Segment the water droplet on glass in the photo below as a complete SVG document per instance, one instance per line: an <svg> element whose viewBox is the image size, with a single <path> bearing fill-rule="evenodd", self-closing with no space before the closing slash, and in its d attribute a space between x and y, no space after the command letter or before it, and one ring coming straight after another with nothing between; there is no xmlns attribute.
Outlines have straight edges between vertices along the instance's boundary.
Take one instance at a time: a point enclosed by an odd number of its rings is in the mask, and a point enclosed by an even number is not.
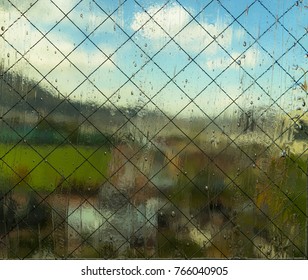
<svg viewBox="0 0 308 280"><path fill-rule="evenodd" d="M172 211L171 214L172 217L175 217L175 211Z"/></svg>
<svg viewBox="0 0 308 280"><path fill-rule="evenodd" d="M244 48L245 47L246 47L247 44L245 40L243 43Z"/></svg>
<svg viewBox="0 0 308 280"><path fill-rule="evenodd" d="M143 158L145 159L145 161L149 160L146 158L148 157Z"/></svg>
<svg viewBox="0 0 308 280"><path fill-rule="evenodd" d="M146 42L144 46L147 47L147 43Z"/></svg>
<svg viewBox="0 0 308 280"><path fill-rule="evenodd" d="M281 157L286 157L287 153L286 154L286 150L282 150L281 155Z"/></svg>
<svg viewBox="0 0 308 280"><path fill-rule="evenodd" d="M208 191L209 187L208 189L208 186L205 186L205 190Z"/></svg>
<svg viewBox="0 0 308 280"><path fill-rule="evenodd" d="M240 65L241 65L241 61L239 60L237 60L237 64Z"/></svg>
<svg viewBox="0 0 308 280"><path fill-rule="evenodd" d="M5 27L3 25L1 28L1 31L5 31Z"/></svg>
<svg viewBox="0 0 308 280"><path fill-rule="evenodd" d="M296 125L298 126L298 129L303 130L303 126L300 124Z"/></svg>
<svg viewBox="0 0 308 280"><path fill-rule="evenodd" d="M10 57L10 53L7 53L7 57L9 58Z"/></svg>
<svg viewBox="0 0 308 280"><path fill-rule="evenodd" d="M83 14L80 14L80 17L83 18Z"/></svg>

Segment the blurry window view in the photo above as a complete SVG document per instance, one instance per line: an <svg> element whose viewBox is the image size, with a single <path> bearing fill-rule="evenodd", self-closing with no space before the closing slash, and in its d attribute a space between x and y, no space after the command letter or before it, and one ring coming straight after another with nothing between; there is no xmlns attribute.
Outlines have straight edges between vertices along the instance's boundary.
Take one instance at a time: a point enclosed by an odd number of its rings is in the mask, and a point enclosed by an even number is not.
<svg viewBox="0 0 308 280"><path fill-rule="evenodd" d="M206 258L303 259L308 257L307 233L308 151L308 74L308 1L214 0L201 1L195 0L121 0L117 1L97 0L0 0L0 259L85 259L92 258L113 259L124 258L183 259Z"/></svg>

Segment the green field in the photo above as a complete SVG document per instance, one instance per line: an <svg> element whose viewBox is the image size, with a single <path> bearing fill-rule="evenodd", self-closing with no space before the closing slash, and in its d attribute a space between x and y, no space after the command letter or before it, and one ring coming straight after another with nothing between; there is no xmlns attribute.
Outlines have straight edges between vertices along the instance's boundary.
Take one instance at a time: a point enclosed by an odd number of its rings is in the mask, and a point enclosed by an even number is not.
<svg viewBox="0 0 308 280"><path fill-rule="evenodd" d="M30 146L26 144L19 144L15 146L8 144L0 144L0 189L5 190L10 189L17 185L23 186L29 190L32 188L36 190L50 191L54 189L59 185L72 188L85 189L96 188L104 182L107 175L107 169L111 156L110 150L105 147L98 148L94 147L63 145L58 146L46 145L40 145Z"/></svg>

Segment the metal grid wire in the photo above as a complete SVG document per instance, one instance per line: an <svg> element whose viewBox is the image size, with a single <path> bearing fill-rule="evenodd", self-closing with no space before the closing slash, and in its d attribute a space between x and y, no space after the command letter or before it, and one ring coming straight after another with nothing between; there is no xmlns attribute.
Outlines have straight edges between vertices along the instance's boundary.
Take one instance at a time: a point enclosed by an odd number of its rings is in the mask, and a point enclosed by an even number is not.
<svg viewBox="0 0 308 280"><path fill-rule="evenodd" d="M297 78L293 77L281 62L287 54L295 48L301 48L307 55L307 49L302 42L307 35L307 30L298 38L282 21L292 10L304 5L303 1L291 1L280 15L276 16L264 1L250 1L245 10L235 16L226 7L223 1L207 1L195 15L179 1L165 1L153 15L149 13L143 1L135 0L133 4L148 16L148 20L130 35L114 17L124 5L131 4L128 0L120 1L118 7L111 12L103 8L99 1L91 0L92 4L106 16L92 31L87 33L71 18L71 14L84 0L79 1L68 11L63 10L54 0L49 1L61 14L57 22L45 33L28 16L29 11L34 10L41 0L34 1L30 6L23 10L11 0L7 0L11 8L19 12L19 17L8 26L1 28L1 39L19 54L19 59L1 74L1 79L18 97L15 103L1 115L1 122L17 135L19 140L9 147L0 159L2 165L19 179L1 194L2 220L1 242L2 258L81 258L85 257L104 258L128 257L155 258L163 257L164 247L172 250L171 257L178 258L218 257L222 258L253 257L274 259L279 258L308 258L303 223L296 231L288 230L278 221L291 208L297 215L307 219L307 212L296 202L306 196L305 190L294 194L281 187L281 181L290 165L295 166L298 176L308 176L305 166L298 164L298 160L306 158L307 147L293 158L279 143L280 139L291 130L306 113L302 110L296 120L278 102L296 85L301 85L301 90L307 93L307 89L303 83L307 69ZM275 176L252 156L240 143L244 130L234 137L230 135L218 121L230 108L236 107L243 116L250 117L239 101L252 87L256 87L269 99L269 105L260 112L259 119L274 107L290 121L277 136L272 134L255 120L254 125L269 143L265 149L258 152L258 157L267 158L268 151L273 147L282 152L282 168L279 175ZM87 164L102 177L102 189L112 189L111 195L120 201L106 213L94 199L91 190L74 190L79 200L72 210L68 206L72 191L64 187L74 175L76 171ZM14 24L22 19L26 20L42 37L23 54L5 37ZM84 37L67 55L47 36L65 20L69 21ZM27 58L32 49L39 45L42 40L47 40L63 58L44 74ZM171 3L180 5L191 19L175 34L169 34L154 17L164 10ZM191 56L175 38L192 24L196 24L212 39L195 56ZM110 63L125 77L125 81L108 97L91 78L105 63ZM27 96L44 81L60 96L58 105L44 115L28 101ZM62 93L49 75L64 62L69 62L84 79L68 94ZM87 40L106 59L88 74L71 60L70 56ZM109 55L90 37L109 20L126 39ZM198 17L212 5L217 5L228 13L232 21L218 34L212 34L199 22ZM175 86L190 102L171 118L155 101L169 85ZM149 95L133 79L149 64L154 65L163 73L167 81L154 95ZM218 39L235 24L240 25L252 42L235 58ZM41 164L48 165L53 172L63 178L56 188L46 194L38 190L27 180ZM150 55L135 37L150 22L154 22L168 39L156 53ZM179 75L192 66L197 67L210 81L193 98L176 82ZM82 121L67 134L59 130L48 118L66 103L79 112ZM253 82L234 99L219 80L234 64ZM294 43L278 57L274 57L268 48L260 43L262 38L278 24ZM146 100L131 116L125 110L114 102L114 97L129 83L142 92ZM214 117L205 111L197 101L199 96L214 86L222 92L231 103ZM272 63L256 78L238 60L256 45L271 58ZM87 115L71 99L75 92L88 83L106 99ZM114 56L129 43L144 55L145 61L131 76L115 62ZM113 110L120 113L126 120L110 135L105 135L92 118L105 105L111 105ZM183 67L172 76L155 59L171 43L189 58ZM68 145L82 159L68 175L63 177L61 170L47 159L64 145ZM6 160L6 156L21 145L26 145L40 159L22 175ZM208 122L196 135L192 136L175 121L189 105L194 105ZM7 76L21 60L40 75L39 79L24 93ZM21 134L8 119L9 114L22 103L39 116L39 121L25 133ZM217 74L211 75L197 59L213 45L219 48L231 62ZM239 20L256 5L260 6L269 17L268 28L256 37ZM105 140L86 156L77 144L69 140L84 125L88 125ZM271 95L261 80L274 66L280 69L293 83L276 98ZM62 139L46 153L42 153L28 138L41 124L45 124ZM156 111L167 121L154 133L150 135L136 124L135 119L147 105L154 106ZM36 201L26 215L17 220L15 216L14 192L21 183L30 190ZM216 154L210 153L196 140L213 126L227 139L228 144ZM99 167L91 161L91 157L100 151L107 143L120 160L114 166L109 175L103 174ZM156 141L160 134L166 131L171 124L186 142L171 157L168 153L168 149ZM123 145L110 140L121 133L128 125L146 140L134 151L127 153ZM237 152L250 163L237 171L236 176L229 174L219 160L231 147L236 147ZM218 193L210 195L210 186L197 184L197 179L207 167L221 174L227 183ZM172 195L160 187L154 179L171 166L184 182ZM195 174L191 175L176 160L192 146L206 163ZM164 163L151 174L139 166L138 160L148 148L164 158ZM129 192L118 186L117 182L128 165L144 180L135 190ZM190 216L181 206L182 197L187 191L191 187L204 201L203 206ZM209 217L213 218L214 209L225 222L210 235L200 228L196 218L205 215L203 211L209 211ZM266 184L253 194L237 180L253 167ZM82 224L82 212L90 208L101 223L84 235L79 226L70 222L78 214ZM179 242L181 231L193 227L203 241L203 245L187 251ZM270 190L278 194L282 206L274 214L261 207L256 199ZM220 206L219 196L231 187L235 195L246 202L232 212ZM29 216L38 217L44 206L51 209L53 225L42 234L43 228L30 226ZM163 201L155 213L147 214L136 201L141 200L151 191ZM262 219L262 224L251 232L240 226L238 221L252 208ZM12 241L17 233L22 235L21 228L27 228L30 236L39 236L39 242L33 242L27 250L23 251ZM127 218L141 217L143 223L137 223L128 236L115 218L131 208ZM43 244L51 241L50 249L46 255L40 255ZM261 235L265 240L269 226L271 235L267 246L259 240ZM172 217L176 222L171 235L163 224L172 224ZM151 242L147 228L156 233L154 246ZM110 197L103 195L105 204ZM185 241L187 248L194 246ZM150 156L144 159L150 162Z"/></svg>

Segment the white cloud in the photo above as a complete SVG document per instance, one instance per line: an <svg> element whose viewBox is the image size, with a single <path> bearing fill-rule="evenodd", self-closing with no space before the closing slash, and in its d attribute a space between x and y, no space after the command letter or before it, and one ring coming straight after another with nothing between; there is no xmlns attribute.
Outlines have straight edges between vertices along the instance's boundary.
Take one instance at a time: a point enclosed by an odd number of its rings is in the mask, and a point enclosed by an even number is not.
<svg viewBox="0 0 308 280"><path fill-rule="evenodd" d="M105 21L103 26L104 30L105 31L109 31L110 33L113 29L112 21L110 20L106 20L107 16L97 15L93 13L83 14L76 10L74 10L69 16L72 21L79 27L86 27L87 32L91 32L104 21Z"/></svg>
<svg viewBox="0 0 308 280"><path fill-rule="evenodd" d="M14 6L18 8L21 12L23 12L30 8L32 4L35 1L29 0L25 0L21 1L17 0L12 0L8 1L2 1L1 5L3 6L5 10L11 9L9 10L15 10Z"/></svg>
<svg viewBox="0 0 308 280"><path fill-rule="evenodd" d="M239 28L234 31L235 35L235 38L240 41L244 39L243 38L246 36L246 32L243 28Z"/></svg>
<svg viewBox="0 0 308 280"><path fill-rule="evenodd" d="M67 12L79 2L75 0L64 0L66 1L58 0L53 0L54 4L49 0L38 0L40 1L26 0L21 1L19 0L11 0L10 2L6 1L2 4L2 12L5 12L8 18L15 14L20 18L22 13L26 11L25 16L32 22L39 25L44 24L46 25L51 23L55 23L61 19L65 15L58 9L60 8L63 12ZM1 7L0 9L0 16L1 14ZM3 19L3 16L0 18Z"/></svg>
<svg viewBox="0 0 308 280"><path fill-rule="evenodd" d="M27 10L26 16L31 22L44 32L45 31L46 32L54 25L64 17L63 13L52 3L48 0L41 0L37 2L36 2L34 6L28 11ZM45 30L44 30L43 26L47 26L49 27ZM71 2L69 1L64 1L67 2Z"/></svg>
<svg viewBox="0 0 308 280"><path fill-rule="evenodd" d="M148 12L139 12L134 15L134 19L130 27L135 31L139 30L140 34L144 37L153 41L154 45L158 43L162 45L164 40L169 40L169 36L173 37L178 34L174 39L181 47L187 51L199 52L205 47L213 41L213 37L221 33L228 25L218 18L217 19L215 24L210 24L200 20L199 24L195 21L191 21L191 17L182 6L176 4L160 9L162 7L156 6L152 6L146 10ZM230 27L216 40L224 46L231 44L232 38L232 28ZM218 51L218 45L214 42L207 50L211 53ZM150 16L154 18L152 20Z"/></svg>
<svg viewBox="0 0 308 280"><path fill-rule="evenodd" d="M60 0L53 0L54 3L62 10L64 10L62 11L66 13L68 12L78 4L79 0L64 0L66 1ZM49 2L51 1L48 0L43 0Z"/></svg>
<svg viewBox="0 0 308 280"><path fill-rule="evenodd" d="M231 53L232 58L229 56L220 57L215 59L206 61L206 67L212 69L221 69L226 68L230 65L232 64L231 68L232 67L235 68L239 68L240 66L245 67L252 67L256 66L256 65L260 59L260 53L258 49L254 48L251 48L248 50L242 55L240 53L236 52Z"/></svg>
<svg viewBox="0 0 308 280"><path fill-rule="evenodd" d="M250 67L254 67L260 60L260 54L259 50L255 48L252 48L245 52L244 56L241 60L243 61L245 66Z"/></svg>
<svg viewBox="0 0 308 280"><path fill-rule="evenodd" d="M232 38L232 32L231 28L227 29L223 34L224 35L219 37L214 40L213 37L220 33L225 27L222 23L222 25L219 24L215 25L211 24L201 23L201 26L196 24L197 23L192 23L185 28L175 39L184 49L189 51L193 51L197 53L207 47L207 53L216 53L220 48L217 43L224 47L226 47L231 44Z"/></svg>
<svg viewBox="0 0 308 280"><path fill-rule="evenodd" d="M77 49L68 57L71 62L85 74L88 75L94 71L98 66L110 69L115 67L113 63L109 60L108 60L106 56L98 50L90 52L81 49Z"/></svg>
<svg viewBox="0 0 308 280"><path fill-rule="evenodd" d="M86 75L92 73L96 68L102 64L101 68L105 71L116 68L110 60L106 60L105 55L92 45L84 44L76 49L76 45L72 37L72 33L69 29L60 35L49 33L45 39L23 16L10 27L10 19L14 14L14 19L18 17L16 10L11 6L6 7L2 6L0 9L0 17L5 23L5 27L0 29L0 33L4 33L0 39L0 48L2 51L0 55L0 61L3 65L5 70L10 69L13 71L21 73L25 76L36 81L42 80L42 75L47 75L47 79L64 94L68 93L74 88L78 86L85 78L82 74L77 71L64 57L61 52L66 56L73 50L68 59ZM51 23L51 18L46 17L42 17L42 5L32 7L38 9L32 12L32 20L40 18L40 24L42 25ZM112 53L112 48L105 43L104 50L108 53ZM87 19L91 24L95 24L95 20L91 15ZM48 82L44 81L40 85L48 86ZM116 61L116 55L113 55L112 60ZM58 49L58 50L48 41L49 39ZM52 70L56 65L56 69ZM105 85L107 89L109 85ZM57 19L54 16L53 20Z"/></svg>
<svg viewBox="0 0 308 280"><path fill-rule="evenodd" d="M135 31L141 28L142 35L150 39L159 39L166 36L166 33L162 29L162 28L171 36L173 36L182 29L185 24L190 20L190 15L180 6L175 4L171 6L160 10L162 8L159 6L153 6L147 9L147 13L145 12L139 12L134 15L134 20L132 24L131 23L131 28ZM150 18L153 17L153 19Z"/></svg>

